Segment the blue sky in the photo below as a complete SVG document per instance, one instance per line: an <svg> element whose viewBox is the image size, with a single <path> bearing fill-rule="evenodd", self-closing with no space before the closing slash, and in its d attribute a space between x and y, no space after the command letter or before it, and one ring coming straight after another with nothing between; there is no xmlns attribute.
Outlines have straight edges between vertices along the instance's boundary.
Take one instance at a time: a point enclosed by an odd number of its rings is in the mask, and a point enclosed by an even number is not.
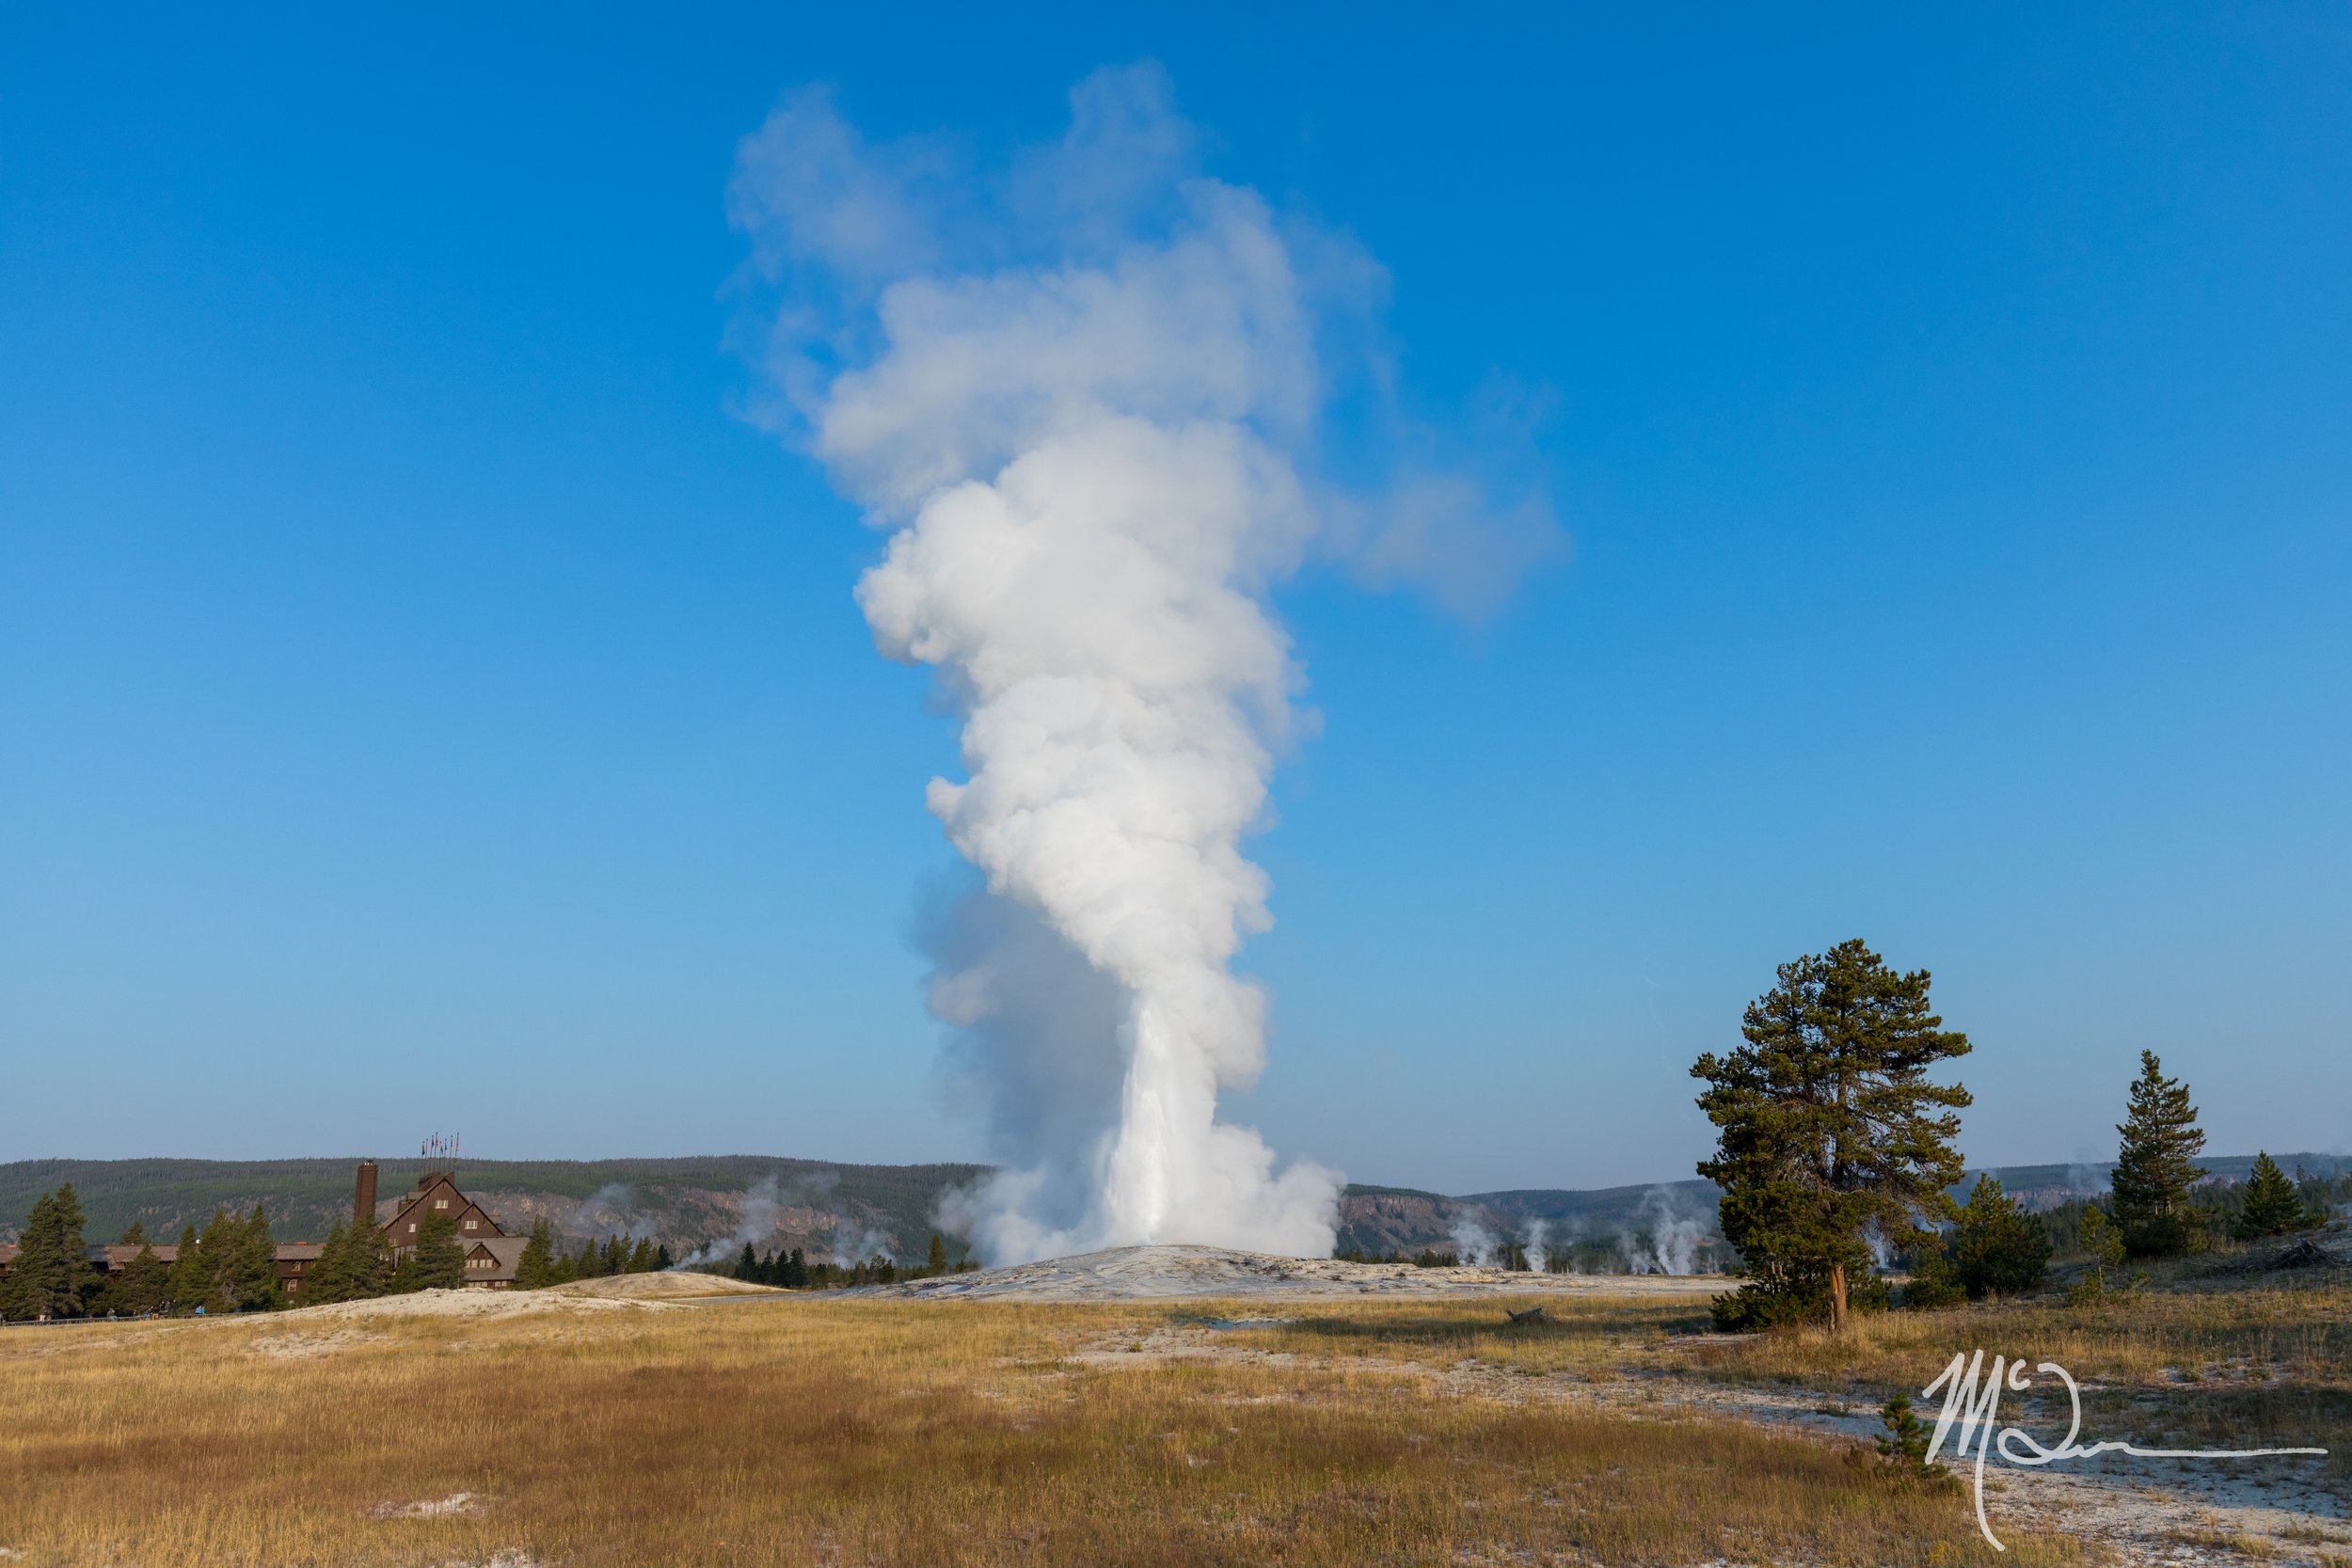
<svg viewBox="0 0 2352 1568"><path fill-rule="evenodd" d="M1273 1066L1234 1114L1358 1179L1462 1190L1679 1178L1708 1143L1685 1073L1786 958L1855 934L1935 976L1947 1021L1975 1037L1965 1151L1992 1163L2100 1154L2142 1045L2191 1080L2217 1149L2345 1148L2352 1101L2352 21L2337 7L1979 9L1966 16L1539 8L1442 23L1407 9L949 9L882 26L835 11L706 9L688 22L580 8L312 17L231 10L119 23L19 12L0 41L0 1156L382 1152L456 1128L485 1156L750 1151L889 1161L973 1154L974 1134L940 1100L910 927L954 862L921 798L955 749L923 675L879 659L850 591L879 545L808 462L736 416L756 378L725 345L743 246L723 208L735 147L789 87L819 81L875 135L945 131L992 149L1056 135L1071 85L1103 63L1158 58L1227 178L1347 231L1390 270L1388 325L1407 403L1445 425L1504 388L1544 412L1536 435L1573 552L1479 626L1313 572L1280 594L1322 723L1277 775L1277 821L1256 843L1279 922L1245 959L1274 994Z"/></svg>

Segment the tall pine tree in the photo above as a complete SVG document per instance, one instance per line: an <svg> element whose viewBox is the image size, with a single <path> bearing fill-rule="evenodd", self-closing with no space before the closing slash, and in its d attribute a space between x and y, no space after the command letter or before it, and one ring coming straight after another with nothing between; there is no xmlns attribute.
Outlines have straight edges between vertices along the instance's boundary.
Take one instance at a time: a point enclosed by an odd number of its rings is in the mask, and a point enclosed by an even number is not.
<svg viewBox="0 0 2352 1568"><path fill-rule="evenodd" d="M2321 1217L2309 1212L2296 1187L2265 1151L2258 1153L2249 1176L2234 1230L2239 1237L2249 1240L2283 1235L2317 1225Z"/></svg>
<svg viewBox="0 0 2352 1568"><path fill-rule="evenodd" d="M22 1321L81 1316L86 1308L85 1286L94 1282L82 1233L83 1214L70 1182L37 1198L20 1233L19 1253L7 1280L0 1284L0 1317Z"/></svg>
<svg viewBox="0 0 2352 1568"><path fill-rule="evenodd" d="M1740 1252L1750 1283L1716 1304L1716 1317L1726 1327L1752 1327L1824 1312L1834 1331L1845 1327L1853 1280L1869 1267L1868 1227L1900 1250L1915 1251L1935 1241L1923 1221L1955 1216L1947 1190L1962 1174L1956 1110L1972 1102L1964 1087L1930 1083L1927 1070L1971 1049L1964 1034L1944 1030L1930 1005L1930 974L1894 972L1858 939L1780 966L1775 987L1747 1007L1741 1032L1748 1044L1722 1057L1706 1053L1691 1071L1708 1084L1696 1101L1720 1131L1717 1154L1696 1168L1724 1190L1720 1211L1723 1234Z"/></svg>
<svg viewBox="0 0 2352 1568"><path fill-rule="evenodd" d="M2189 1199L2190 1187L2207 1172L2193 1163L2205 1141L2185 1085L2163 1075L2159 1057L2152 1051L2141 1051L2142 1072L2130 1087L2127 1120L2117 1128L2122 1141L2112 1178L2113 1214L2127 1251L2135 1256L2162 1257L2186 1252L2201 1240Z"/></svg>

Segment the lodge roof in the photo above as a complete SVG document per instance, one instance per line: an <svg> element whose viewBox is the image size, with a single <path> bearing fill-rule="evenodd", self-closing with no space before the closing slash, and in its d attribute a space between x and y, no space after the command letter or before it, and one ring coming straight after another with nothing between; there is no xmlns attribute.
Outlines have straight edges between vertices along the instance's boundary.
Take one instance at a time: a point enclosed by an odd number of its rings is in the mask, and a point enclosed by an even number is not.
<svg viewBox="0 0 2352 1568"><path fill-rule="evenodd" d="M388 1233L405 1219L427 1197L444 1187L456 1201L479 1212L485 1222L491 1227L493 1237L501 1237L505 1234L485 1206L459 1188L452 1171L429 1172L420 1180L416 1187L396 1198L394 1211L384 1227Z"/></svg>

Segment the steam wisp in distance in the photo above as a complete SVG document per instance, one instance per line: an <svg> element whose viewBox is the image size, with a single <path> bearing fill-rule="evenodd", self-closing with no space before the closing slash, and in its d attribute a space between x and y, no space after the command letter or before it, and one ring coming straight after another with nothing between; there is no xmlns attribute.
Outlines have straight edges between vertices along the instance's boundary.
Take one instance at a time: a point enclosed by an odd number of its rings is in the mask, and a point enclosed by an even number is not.
<svg viewBox="0 0 2352 1568"><path fill-rule="evenodd" d="M618 1233L632 1241L660 1235L661 1227L659 1218L637 1210L631 1185L613 1180L578 1203L562 1227L564 1234L600 1238Z"/></svg>
<svg viewBox="0 0 2352 1568"><path fill-rule="evenodd" d="M705 1243L678 1262L677 1268L691 1269L732 1260L748 1245L756 1250L766 1249L792 1223L795 1210L802 1212L803 1226L816 1221L828 1237L822 1249L841 1263L860 1262L893 1252L889 1237L850 1212L848 1204L834 1202L833 1196L840 1179L834 1171L802 1173L787 1182L772 1172L747 1186L738 1207L738 1220L728 1234Z"/></svg>
<svg viewBox="0 0 2352 1568"><path fill-rule="evenodd" d="M1449 1230L1455 1257L1461 1265L1484 1267L1495 1264L1502 1256L1502 1244L1493 1230L1476 1217L1466 1213L1457 1217Z"/></svg>
<svg viewBox="0 0 2352 1568"><path fill-rule="evenodd" d="M1380 497L1344 496L1315 477L1319 415L1332 389L1325 340L1363 313L1379 274L1347 245L1198 169L1194 129L1173 112L1165 77L1152 66L1100 72L1074 89L1069 135L994 171L976 171L945 141L868 145L814 91L792 96L741 149L730 207L784 300L763 351L778 397L762 414L803 441L890 541L856 595L884 654L932 667L960 717L964 780L933 779L927 804L985 884L934 920L932 1009L958 1031L948 1068L986 1113L1004 1170L942 1217L997 1262L1162 1240L1321 1255L1333 1246L1340 1176L1303 1160L1281 1168L1256 1132L1217 1119L1219 1091L1253 1081L1263 1063L1265 997L1231 967L1245 936L1267 927L1267 880L1241 846L1263 813L1274 757L1292 738L1302 673L1265 594L1314 552L1344 554L1375 579L1423 574L1447 603L1486 598L1557 538L1541 499L1498 509L1459 475L1397 474Z"/></svg>
<svg viewBox="0 0 2352 1568"><path fill-rule="evenodd" d="M1708 1227L1702 1219L1681 1215L1674 1192L1662 1186L1651 1189L1634 1218L1633 1227L1646 1219L1650 1225L1645 1234L1630 1226L1620 1233L1619 1243L1630 1273L1685 1275L1694 1273L1698 1250Z"/></svg>

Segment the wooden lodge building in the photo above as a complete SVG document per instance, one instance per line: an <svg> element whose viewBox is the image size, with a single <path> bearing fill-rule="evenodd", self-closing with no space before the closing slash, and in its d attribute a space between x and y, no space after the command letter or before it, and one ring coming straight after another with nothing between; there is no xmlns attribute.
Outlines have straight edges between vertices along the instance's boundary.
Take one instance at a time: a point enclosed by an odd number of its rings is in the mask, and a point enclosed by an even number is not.
<svg viewBox="0 0 2352 1568"><path fill-rule="evenodd" d="M451 1170L425 1172L413 1190L402 1196L382 1229L395 1260L415 1245L421 1223L431 1212L449 1212L455 1220L458 1243L465 1259L467 1289L511 1289L527 1238L507 1235L478 1202L461 1192ZM275 1259L279 1288L290 1305L299 1305L304 1275L322 1255L323 1243L277 1243ZM141 1250L141 1245L114 1243L88 1246L90 1265L110 1276L120 1275ZM376 1212L378 1166L369 1160L357 1166L354 1198L354 1221ZM180 1249L176 1243L150 1243L155 1256L167 1265L176 1260ZM0 1244L0 1279L6 1278L19 1249L14 1244Z"/></svg>
<svg viewBox="0 0 2352 1568"><path fill-rule="evenodd" d="M456 1223L457 1241L465 1259L467 1288L511 1289L527 1238L507 1235L483 1208L456 1186L453 1171L426 1172L413 1191L405 1196L383 1230L395 1260L416 1244L420 1224L430 1212L451 1212ZM373 1211L376 1169L373 1162L364 1162L358 1166L354 1216Z"/></svg>

